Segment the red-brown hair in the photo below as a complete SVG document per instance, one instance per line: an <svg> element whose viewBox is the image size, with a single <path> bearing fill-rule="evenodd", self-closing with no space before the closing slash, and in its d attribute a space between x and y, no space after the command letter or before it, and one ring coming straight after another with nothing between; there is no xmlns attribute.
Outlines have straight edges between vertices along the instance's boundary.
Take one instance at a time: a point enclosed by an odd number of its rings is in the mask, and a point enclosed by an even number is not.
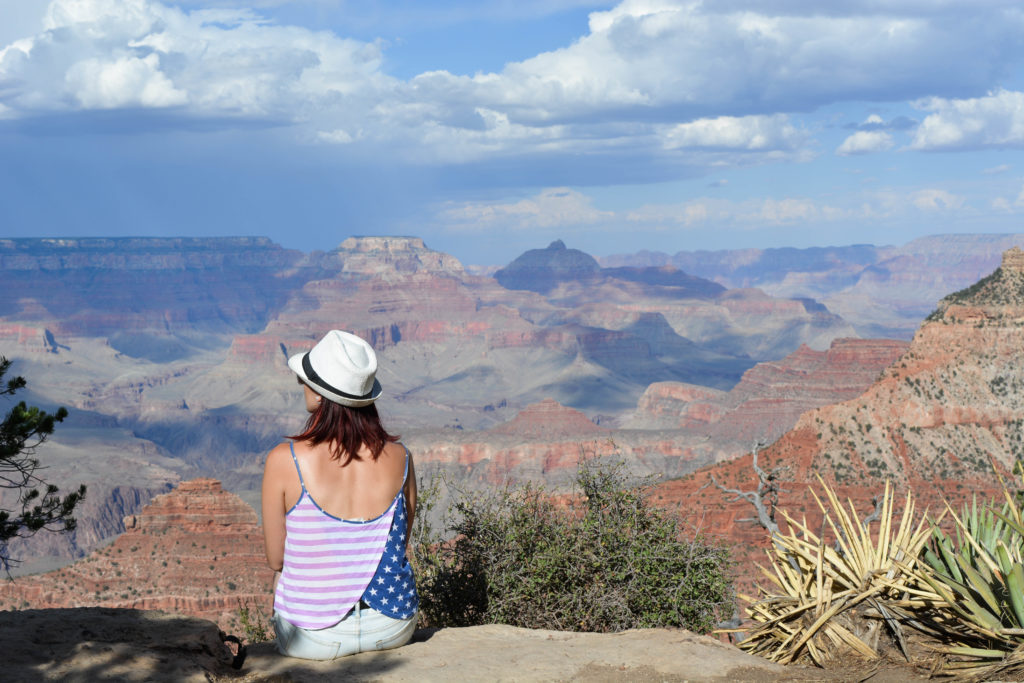
<svg viewBox="0 0 1024 683"><path fill-rule="evenodd" d="M331 444L331 459L341 460L341 465L345 466L353 459L360 460L359 451L363 444L367 447L374 462L378 459L385 445L390 442L397 442L401 437L397 435L390 435L383 426L374 403L361 407L349 407L323 398L308 419L302 433L287 437L297 441L304 441L314 446L326 442Z"/></svg>

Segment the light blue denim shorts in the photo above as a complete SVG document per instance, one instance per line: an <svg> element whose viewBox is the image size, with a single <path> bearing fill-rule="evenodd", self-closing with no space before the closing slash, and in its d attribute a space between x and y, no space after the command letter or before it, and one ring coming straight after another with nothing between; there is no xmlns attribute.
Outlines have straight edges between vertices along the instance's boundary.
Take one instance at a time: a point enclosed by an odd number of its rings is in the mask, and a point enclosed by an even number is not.
<svg viewBox="0 0 1024 683"><path fill-rule="evenodd" d="M413 635L417 619L416 614L405 620L395 619L369 607L363 607L358 603L343 620L331 627L313 630L298 627L275 614L273 620L277 635L276 644L281 654L291 657L315 660L328 660L360 652L396 648L408 642Z"/></svg>

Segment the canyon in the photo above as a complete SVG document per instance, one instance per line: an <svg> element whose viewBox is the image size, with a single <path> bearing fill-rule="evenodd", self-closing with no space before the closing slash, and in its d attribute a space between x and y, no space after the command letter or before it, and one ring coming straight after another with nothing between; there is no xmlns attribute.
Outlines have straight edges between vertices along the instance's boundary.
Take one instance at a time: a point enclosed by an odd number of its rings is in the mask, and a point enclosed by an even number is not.
<svg viewBox="0 0 1024 683"><path fill-rule="evenodd" d="M1023 234L929 235L895 247L864 244L834 247L747 249L712 251L682 251L672 255L649 251L601 258L601 265L646 267L671 266L730 288L755 287L775 297L807 297L822 304L852 324L859 336L909 339L940 298L978 280L998 266L1003 251L1024 244Z"/></svg>
<svg viewBox="0 0 1024 683"><path fill-rule="evenodd" d="M624 458L633 472L672 478L746 454L754 441L770 443L790 429L805 411L858 397L907 347L906 340L857 339L856 326L801 291L796 298L750 287L751 279L730 284L669 264L601 263L558 242L527 253L527 280L547 268L542 292L473 272L414 237L348 237L333 251L307 254L286 250L262 238L177 239L0 240L0 350L30 382L19 398L47 408L65 404L72 413L40 451L48 480L64 486L86 483L90 489L74 535L41 534L10 546L22 574L54 568L91 553L126 530L122 520L138 513L149 500L195 477L213 477L251 506L257 506L263 455L286 434L296 433L303 417L285 357L308 348L329 328L350 329L370 340L379 354L383 418L415 452L421 478L448 477L474 486L528 480L560 486L570 482L578 458L609 454ZM972 268L937 269L941 255L931 254L932 273L911 259L906 264L913 288L894 282L888 295L931 309L935 303L913 299L954 277L968 277ZM960 265L989 259L992 239L958 242ZM821 253L803 270L826 282Z"/></svg>

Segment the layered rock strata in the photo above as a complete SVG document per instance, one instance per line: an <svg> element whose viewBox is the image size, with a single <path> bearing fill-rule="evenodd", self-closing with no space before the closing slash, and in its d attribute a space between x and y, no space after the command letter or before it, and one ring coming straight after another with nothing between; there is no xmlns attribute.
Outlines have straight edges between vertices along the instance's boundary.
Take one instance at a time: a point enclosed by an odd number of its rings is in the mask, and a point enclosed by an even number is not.
<svg viewBox="0 0 1024 683"><path fill-rule="evenodd" d="M882 491L886 480L917 495L918 509L943 510L945 500L956 506L971 497L1001 497L1001 480L1014 481L1013 467L1024 458L1024 368L1019 361L1024 351L1024 253L1014 248L1005 254L1000 268L971 287L947 296L920 328L907 350L862 396L805 413L792 429L762 453L762 468L778 468L783 490L778 506L797 516L806 513L813 527L821 518L807 492L819 476L837 488L842 499L850 498L866 516L873 497ZM659 493L664 501L684 500L702 505L705 528L744 548L766 543L766 533L749 522L753 510L745 501L733 501L709 481L713 475L725 487L751 492L757 484L749 456L702 470L679 481L666 483Z"/></svg>
<svg viewBox="0 0 1024 683"><path fill-rule="evenodd" d="M0 609L33 609L95 606L167 611L216 621L222 628L237 630L239 607L270 615L273 573L266 565L261 531L255 511L212 479L197 479L182 483L174 491L156 497L141 511L124 519L126 530L113 543L64 568L47 573L23 577L0 584Z"/></svg>

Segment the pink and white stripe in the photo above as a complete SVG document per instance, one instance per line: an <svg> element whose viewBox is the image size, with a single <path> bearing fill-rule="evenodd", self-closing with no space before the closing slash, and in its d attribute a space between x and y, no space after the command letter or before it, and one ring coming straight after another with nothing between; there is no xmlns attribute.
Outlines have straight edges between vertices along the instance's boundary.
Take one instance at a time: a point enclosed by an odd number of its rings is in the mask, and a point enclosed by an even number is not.
<svg viewBox="0 0 1024 683"><path fill-rule="evenodd" d="M381 517L365 522L346 521L331 516L318 507L303 488L303 493L299 501L286 515L286 531L284 565L275 594L275 611L294 625L308 629L326 628L335 624L345 617L361 597L375 573L387 542L398 497Z"/></svg>

